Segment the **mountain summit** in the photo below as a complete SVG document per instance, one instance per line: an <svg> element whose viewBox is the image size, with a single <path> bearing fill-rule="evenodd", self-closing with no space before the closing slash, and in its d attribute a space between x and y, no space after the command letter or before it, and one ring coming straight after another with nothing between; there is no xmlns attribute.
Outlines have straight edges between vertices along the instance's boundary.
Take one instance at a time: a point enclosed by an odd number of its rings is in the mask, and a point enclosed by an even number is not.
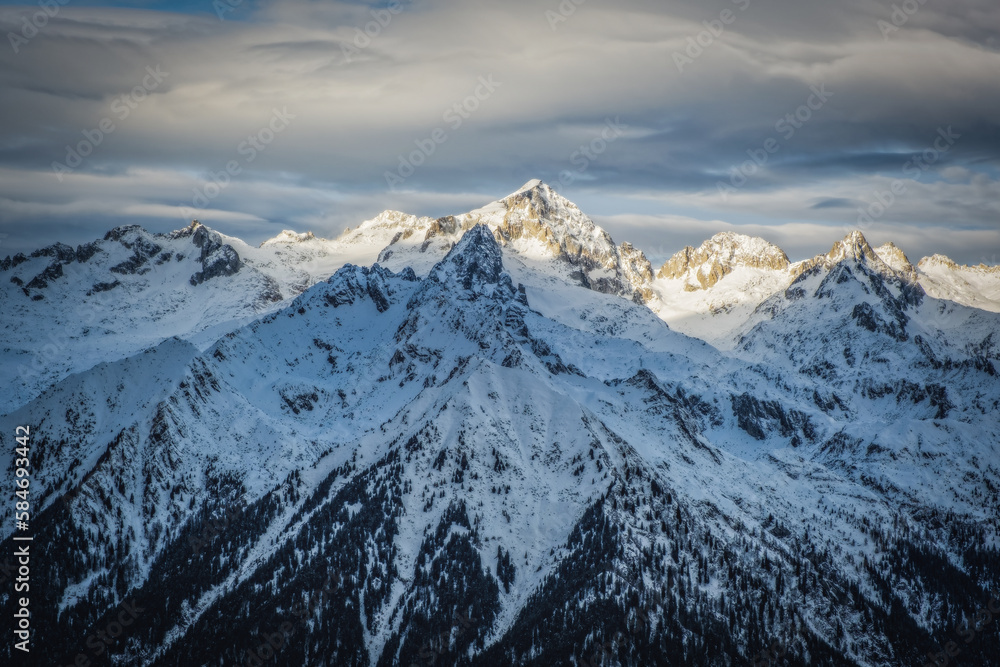
<svg viewBox="0 0 1000 667"><path fill-rule="evenodd" d="M789 265L788 258L780 248L761 239L731 232L720 232L696 248L688 246L674 255L657 271L657 277L667 279L683 279L685 289L690 291L712 287L721 279L739 267L747 267L756 269L785 270Z"/></svg>
<svg viewBox="0 0 1000 667"><path fill-rule="evenodd" d="M642 302L651 298L652 269L643 253L629 244L617 246L611 237L573 204L540 180L532 180L510 195L465 214L444 217L400 231L379 256L378 262L396 267L413 266L419 273L426 270L455 244L464 232L481 223L489 228L503 248L530 266L547 265L565 278L601 293L614 294Z"/></svg>

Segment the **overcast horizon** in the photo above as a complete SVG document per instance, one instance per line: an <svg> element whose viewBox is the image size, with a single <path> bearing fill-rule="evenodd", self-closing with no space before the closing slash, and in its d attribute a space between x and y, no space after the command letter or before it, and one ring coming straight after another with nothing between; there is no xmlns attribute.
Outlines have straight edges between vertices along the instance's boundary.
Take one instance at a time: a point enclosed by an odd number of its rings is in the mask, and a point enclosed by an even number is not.
<svg viewBox="0 0 1000 667"><path fill-rule="evenodd" d="M255 244L288 228L331 238L388 208L431 217L467 211L504 196L534 177L547 182L612 234L641 248L654 263L721 230L761 236L782 247L793 261L826 251L850 230L860 228L874 245L892 240L914 261L937 252L965 264L1000 264L1000 6L988 0L950 2L839 0L812 7L767 0L651 1L548 0L538 3L340 2L220 0L196 2L51 2L0 6L3 121L0 143L0 257L61 241L76 244L100 237L113 226L136 223L158 233L183 227L191 218Z"/></svg>

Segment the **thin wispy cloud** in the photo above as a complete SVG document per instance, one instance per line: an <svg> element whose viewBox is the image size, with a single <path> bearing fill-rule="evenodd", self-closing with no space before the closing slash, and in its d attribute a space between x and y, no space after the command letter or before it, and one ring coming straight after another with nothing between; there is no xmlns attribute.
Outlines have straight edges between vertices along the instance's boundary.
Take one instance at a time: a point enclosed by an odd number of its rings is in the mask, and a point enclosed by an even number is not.
<svg viewBox="0 0 1000 667"><path fill-rule="evenodd" d="M25 42L0 48L0 82L6 103L0 111L0 223L11 249L92 238L115 224L139 223L160 232L178 227L190 211L215 228L255 242L289 227L331 236L388 207L431 216L462 211L506 194L531 178L543 178L606 223L615 238L641 237L662 248L675 230L661 223L673 215L783 237L792 247L826 247L847 226L898 231L915 257L943 250L969 263L1000 251L998 206L1000 8L990 1L926 5L902 22L889 3L844 0L814 6L761 0L659 3L586 1L566 13L559 3L413 2L383 3L248 2L218 13L211 2L102 7L66 4ZM19 35L38 5L0 7L2 33ZM907 187L869 223L861 216L898 179ZM626 129L613 142L601 141L602 126L617 118ZM286 128L270 138L266 129L275 112L291 115ZM940 131L959 137L929 160ZM476 93L483 76L499 84L487 97ZM402 185L392 182L403 161L414 167ZM200 209L196 194L220 188ZM148 67L166 74L151 89ZM924 154L927 168L906 169ZM968 247L953 242L958 237L977 240ZM940 230L962 231L945 242Z"/></svg>

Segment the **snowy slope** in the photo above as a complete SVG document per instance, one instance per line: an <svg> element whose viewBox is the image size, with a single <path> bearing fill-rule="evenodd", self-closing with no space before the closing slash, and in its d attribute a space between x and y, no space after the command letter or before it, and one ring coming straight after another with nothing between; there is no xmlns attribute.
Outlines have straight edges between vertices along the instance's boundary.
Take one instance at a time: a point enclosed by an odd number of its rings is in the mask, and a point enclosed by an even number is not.
<svg viewBox="0 0 1000 667"><path fill-rule="evenodd" d="M963 305L993 312L1000 312L1000 267L981 265L971 266L959 265L942 255L935 255L921 259L917 267L921 284L927 293L936 298L950 300Z"/></svg>
<svg viewBox="0 0 1000 667"><path fill-rule="evenodd" d="M510 196L467 214L433 220L389 210L332 240L287 230L256 247L197 224L168 235L151 234L136 226L114 229L101 240L74 248L60 244L0 260L0 299L9 306L0 358L20 379L0 405L0 409L16 408L57 380L101 362L125 358L176 335L202 346L256 316L271 311L347 264L369 265L379 258L389 267L411 266L423 275L478 220L489 224L500 240L540 271L551 272L571 283L640 300L650 296L651 269L642 254L629 245L615 246L611 238L573 205L536 180Z"/></svg>
<svg viewBox="0 0 1000 667"><path fill-rule="evenodd" d="M688 290L690 283L682 278L659 278L653 283L657 298L649 307L675 330L706 341L722 350L729 350L735 343L733 336L738 328L750 318L753 312L764 300L788 286L793 276L786 270L775 270L737 266L707 289Z"/></svg>
<svg viewBox="0 0 1000 667"><path fill-rule="evenodd" d="M0 410L16 407L66 375L89 368L101 362L122 359L175 336L208 343L232 326L276 307L282 298L281 287L273 278L246 264L222 236L202 226L192 226L169 235L153 235L136 226L113 229L102 240L72 248L61 243L0 261L0 300L4 304L3 339L0 361L17 379L0 403Z"/></svg>
<svg viewBox="0 0 1000 667"><path fill-rule="evenodd" d="M714 235L696 248L689 246L678 252L658 269L653 287L656 296L648 302L649 307L673 329L708 342L720 349L732 348L734 332L763 300L787 286L793 277L787 257L781 249L760 238L727 232Z"/></svg>
<svg viewBox="0 0 1000 667"><path fill-rule="evenodd" d="M331 240L316 237L310 232L301 233L285 230L255 248L233 239L229 239L248 263L279 281L287 295L294 296L310 286L328 278L345 264L368 265L373 263L382 249L394 241L398 241L426 231L432 220L428 218L420 218L395 211L385 211L374 219L362 222L355 230L348 229L336 239Z"/></svg>

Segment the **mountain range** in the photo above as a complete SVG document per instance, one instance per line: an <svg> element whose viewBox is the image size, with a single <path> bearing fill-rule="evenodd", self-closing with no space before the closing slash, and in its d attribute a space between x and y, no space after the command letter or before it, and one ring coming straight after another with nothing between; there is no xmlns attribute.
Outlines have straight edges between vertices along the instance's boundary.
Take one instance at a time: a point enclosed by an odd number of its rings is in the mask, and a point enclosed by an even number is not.
<svg viewBox="0 0 1000 667"><path fill-rule="evenodd" d="M1000 589L1000 348L1000 269L960 266L937 254L914 264L892 243L873 248L857 230L834 243L829 253L795 263L765 240L724 231L655 267L631 243L618 243L573 204L537 180L514 193L470 213L433 219L388 211L333 240L286 231L256 248L198 223L164 236L125 226L78 248L57 244L0 261L3 338L0 361L12 380L0 406L0 433L31 425L32 664L213 665L846 665L999 664L997 625L975 625ZM14 553L14 523L0 527L4 555ZM0 601L11 619L16 599L6 585ZM13 480L14 450L8 446L0 459Z"/></svg>

